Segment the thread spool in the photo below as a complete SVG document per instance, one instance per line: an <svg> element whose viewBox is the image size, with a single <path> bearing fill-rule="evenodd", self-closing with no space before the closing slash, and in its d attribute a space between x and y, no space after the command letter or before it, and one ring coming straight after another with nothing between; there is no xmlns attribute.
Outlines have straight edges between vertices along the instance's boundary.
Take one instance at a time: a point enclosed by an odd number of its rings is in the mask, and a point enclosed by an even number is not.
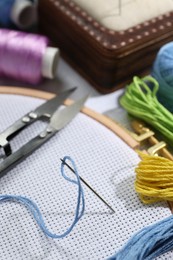
<svg viewBox="0 0 173 260"><path fill-rule="evenodd" d="M17 28L22 29L26 29L30 27L34 24L36 23L37 17L37 6L35 1L29 0L0 0L0 23L3 27L7 27L8 28L12 26L13 23Z"/></svg>
<svg viewBox="0 0 173 260"><path fill-rule="evenodd" d="M169 111L173 112L173 42L170 42L161 47L157 55L153 65L152 72L152 76L157 80L159 84L159 88L157 96L159 100L165 108L166 107Z"/></svg>
<svg viewBox="0 0 173 260"><path fill-rule="evenodd" d="M39 35L26 33L12 30L5 29L1 29L0 32L0 76L10 78L17 80L33 84L37 84L41 81L43 77L48 78L54 78L57 69L59 54L59 49L55 48L49 46L49 41L47 37Z"/></svg>

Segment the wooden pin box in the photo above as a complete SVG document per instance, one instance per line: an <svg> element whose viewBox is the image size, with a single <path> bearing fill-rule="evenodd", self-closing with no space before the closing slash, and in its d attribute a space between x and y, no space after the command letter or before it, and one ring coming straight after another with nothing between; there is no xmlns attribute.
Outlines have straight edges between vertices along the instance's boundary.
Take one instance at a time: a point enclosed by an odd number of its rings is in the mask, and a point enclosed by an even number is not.
<svg viewBox="0 0 173 260"><path fill-rule="evenodd" d="M40 31L48 35L55 45L59 47L63 56L98 90L103 93L108 93L116 89L130 80L135 75L141 75L150 69L156 54L160 47L167 42L171 41L173 37L173 10L173 0L158 0L156 5L155 0L121 0L114 1L110 0L106 1L102 0L91 1L77 0L41 0L39 3L39 25ZM101 4L108 16L100 9ZM109 7L109 4L112 9L105 9ZM92 4L97 5L92 8ZM109 22L112 16L113 20Z"/></svg>

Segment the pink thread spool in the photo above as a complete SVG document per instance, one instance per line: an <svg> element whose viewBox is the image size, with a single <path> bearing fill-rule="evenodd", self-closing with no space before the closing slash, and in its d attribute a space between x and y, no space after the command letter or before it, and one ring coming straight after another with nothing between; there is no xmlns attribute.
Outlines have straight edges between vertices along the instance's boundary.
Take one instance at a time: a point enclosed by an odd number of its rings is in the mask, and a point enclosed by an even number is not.
<svg viewBox="0 0 173 260"><path fill-rule="evenodd" d="M49 47L49 41L47 37L39 35L10 30L5 29L1 29L0 32L0 76L10 78L21 81L33 84L37 84L41 81L43 77L48 78L54 78L56 73L58 62L59 55L59 51L57 48Z"/></svg>

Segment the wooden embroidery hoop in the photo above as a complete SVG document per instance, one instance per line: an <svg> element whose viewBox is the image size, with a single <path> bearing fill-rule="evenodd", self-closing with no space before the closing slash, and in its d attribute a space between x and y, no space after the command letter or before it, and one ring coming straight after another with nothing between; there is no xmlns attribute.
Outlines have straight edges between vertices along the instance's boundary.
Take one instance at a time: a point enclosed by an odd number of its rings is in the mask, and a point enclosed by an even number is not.
<svg viewBox="0 0 173 260"><path fill-rule="evenodd" d="M90 109L86 107L83 107L81 111L83 113L106 127L114 133L119 137L130 147L134 150L138 148L140 145L133 137L114 121L105 116ZM35 90L27 88L23 88L10 86L0 86L0 94L19 95L28 96L30 97L43 99L47 100L52 98L55 94L53 93L48 92L39 90ZM173 214L173 202L168 202L168 206ZM69 99L68 99L63 103L66 105L70 105L73 101Z"/></svg>

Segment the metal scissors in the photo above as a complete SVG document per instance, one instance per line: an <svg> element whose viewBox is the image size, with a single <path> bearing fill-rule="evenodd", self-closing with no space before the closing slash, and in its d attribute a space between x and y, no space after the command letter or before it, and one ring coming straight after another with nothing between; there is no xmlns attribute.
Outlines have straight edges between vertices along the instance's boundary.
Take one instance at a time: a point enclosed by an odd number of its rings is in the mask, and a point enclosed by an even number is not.
<svg viewBox="0 0 173 260"><path fill-rule="evenodd" d="M68 124L77 114L83 106L88 96L82 98L71 105L66 107L62 109L59 109L65 100L76 88L72 88L72 89L65 91L44 103L35 109L36 110L31 111L19 119L10 126L0 134L0 147L3 148L6 156L4 160L0 164L0 178L4 175L10 167L19 162L38 148L49 139ZM16 135L26 127L41 118L48 118L49 122L45 129L38 135L25 144L23 146L13 153L10 144L10 139Z"/></svg>

